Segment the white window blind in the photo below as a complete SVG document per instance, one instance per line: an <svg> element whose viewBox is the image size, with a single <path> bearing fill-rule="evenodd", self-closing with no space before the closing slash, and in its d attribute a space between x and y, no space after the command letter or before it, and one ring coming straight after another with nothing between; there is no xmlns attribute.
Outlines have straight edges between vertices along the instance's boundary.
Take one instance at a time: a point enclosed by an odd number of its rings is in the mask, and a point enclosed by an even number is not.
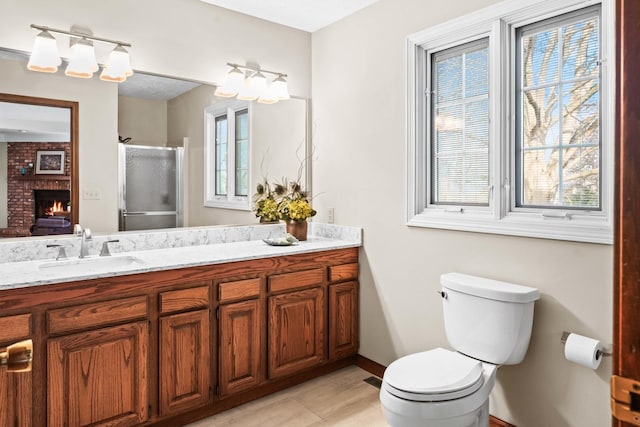
<svg viewBox="0 0 640 427"><path fill-rule="evenodd" d="M235 145L235 192L236 196L248 196L249 186L249 118L248 109L235 112Z"/></svg>
<svg viewBox="0 0 640 427"><path fill-rule="evenodd" d="M226 114L215 117L215 194L219 196L227 195L227 159L228 155L227 150L227 141L228 133L227 129L228 125L227 115Z"/></svg>
<svg viewBox="0 0 640 427"><path fill-rule="evenodd" d="M489 171L489 76L488 39L484 39L431 54L431 162L432 204L462 205L488 205Z"/></svg>

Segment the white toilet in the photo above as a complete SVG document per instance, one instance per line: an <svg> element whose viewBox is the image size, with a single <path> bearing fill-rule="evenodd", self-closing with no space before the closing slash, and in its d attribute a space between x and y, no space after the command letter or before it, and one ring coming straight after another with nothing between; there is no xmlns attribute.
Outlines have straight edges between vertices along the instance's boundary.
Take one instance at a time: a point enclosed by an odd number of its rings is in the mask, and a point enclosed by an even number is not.
<svg viewBox="0 0 640 427"><path fill-rule="evenodd" d="M384 374L380 397L387 421L393 427L417 426L440 427L489 427L489 396L494 384L498 365L520 363L525 356L529 343L532 329L534 302L540 298L538 289L457 273L448 273L441 276L444 321L447 338L454 351L439 348L402 357L389 365Z"/></svg>

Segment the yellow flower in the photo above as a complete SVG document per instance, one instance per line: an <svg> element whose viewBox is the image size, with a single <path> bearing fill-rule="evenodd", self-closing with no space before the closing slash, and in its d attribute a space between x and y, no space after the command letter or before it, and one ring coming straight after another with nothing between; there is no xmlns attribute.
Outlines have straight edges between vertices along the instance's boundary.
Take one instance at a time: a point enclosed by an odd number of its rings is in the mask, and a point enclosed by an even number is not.
<svg viewBox="0 0 640 427"><path fill-rule="evenodd" d="M280 204L279 211L283 219L288 220L303 221L315 215L316 211L312 209L307 199L302 198L300 199L295 199L285 198Z"/></svg>

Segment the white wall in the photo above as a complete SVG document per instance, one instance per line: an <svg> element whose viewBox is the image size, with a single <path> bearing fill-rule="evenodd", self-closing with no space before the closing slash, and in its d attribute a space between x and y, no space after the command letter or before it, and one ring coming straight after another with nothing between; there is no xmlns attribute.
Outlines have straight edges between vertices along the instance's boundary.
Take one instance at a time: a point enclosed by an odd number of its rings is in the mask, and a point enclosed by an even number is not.
<svg viewBox="0 0 640 427"><path fill-rule="evenodd" d="M3 12L0 27L0 47L30 52L37 31L30 28L31 23L67 30L74 24L89 27L96 36L126 41L134 45L130 50L133 69L213 83L223 80L228 69L226 62L256 63L265 69L280 71L289 75L288 80L291 93L302 97L310 97L311 57L311 34L213 6L197 0L116 0L100 3L78 0L55 2L43 0L0 0L0 8ZM57 98L80 100L80 188L101 189L101 200L80 200L80 221L95 231L117 231L117 84L99 81L97 77L87 80L28 72L23 64L22 71L11 71L11 75L0 79L0 92ZM112 46L95 42L98 62L104 62ZM57 36L61 56L68 57L68 36ZM65 96L61 90L68 85L79 89ZM16 81L28 75L29 81L38 80L37 84L24 84ZM110 112L102 114L94 113L93 108L101 106ZM95 86L97 91L108 91L109 94L88 91Z"/></svg>
<svg viewBox="0 0 640 427"><path fill-rule="evenodd" d="M443 328L441 302L437 294L440 273L456 271L538 287L543 296L536 305L533 335L527 357L521 365L500 367L491 400L491 414L520 427L596 427L610 425L609 393L610 359L595 372L564 361L560 338L563 330L574 331L611 343L612 317L612 247L608 246L409 227L405 226L405 83L405 36L490 4L493 0L463 0L452 2L429 0L382 0L377 3L312 35L313 136L315 147L313 163L314 206L319 212L317 221L327 221L327 208L334 207L336 223L364 226L364 247L361 253L360 354L386 366L399 356L440 346L448 347Z"/></svg>
<svg viewBox="0 0 640 427"><path fill-rule="evenodd" d="M124 138L131 137L130 144L152 146L161 146L163 147L167 145L167 101L137 98L122 96L118 96L118 134Z"/></svg>

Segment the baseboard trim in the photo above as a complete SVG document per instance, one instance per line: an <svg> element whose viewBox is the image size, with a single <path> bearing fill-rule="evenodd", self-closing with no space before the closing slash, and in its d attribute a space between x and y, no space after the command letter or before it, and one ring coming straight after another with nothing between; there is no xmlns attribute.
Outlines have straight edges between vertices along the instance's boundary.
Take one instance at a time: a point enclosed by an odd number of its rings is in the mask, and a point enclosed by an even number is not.
<svg viewBox="0 0 640 427"><path fill-rule="evenodd" d="M385 366L363 356L358 353L355 358L355 364L362 369L382 379L386 368ZM517 427L497 418L493 416L490 416L490 427Z"/></svg>
<svg viewBox="0 0 640 427"><path fill-rule="evenodd" d="M359 354L356 355L355 364L364 370L369 372L377 377L382 378L386 369L385 366L378 363Z"/></svg>

